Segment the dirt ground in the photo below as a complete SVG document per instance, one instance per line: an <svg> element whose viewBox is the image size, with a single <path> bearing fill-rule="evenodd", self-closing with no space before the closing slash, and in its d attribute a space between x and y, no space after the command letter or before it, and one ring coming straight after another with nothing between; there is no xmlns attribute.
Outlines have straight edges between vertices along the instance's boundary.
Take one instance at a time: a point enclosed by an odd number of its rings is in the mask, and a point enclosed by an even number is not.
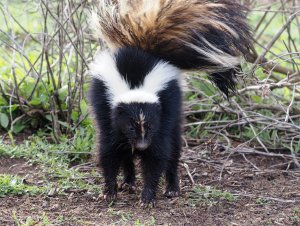
<svg viewBox="0 0 300 226"><path fill-rule="evenodd" d="M287 162L285 158L249 155L245 158L238 154L226 154L222 152L213 153L210 157L200 157L191 150L185 150L182 157L186 165L180 165L181 183L182 194L179 198L168 199L163 196L163 186L159 189L156 209L144 209L139 206L139 199L141 184L140 178L137 186L139 190L135 194L119 193L117 202L110 206L100 198L86 192L74 192L67 195L50 197L45 195L34 197L25 196L15 197L10 196L0 199L0 225L15 225L16 218L24 222L30 215L36 222L40 221L37 225L43 225L42 220L43 212L48 217L49 221L56 225L131 225L217 225L300 225L300 172L295 170L285 170ZM29 165L25 159L2 158L0 160L0 174L7 173L20 175L31 180L37 179L38 166ZM210 186L216 189L229 192L235 196L233 201L221 196L217 199L207 199L202 195L194 192L192 188ZM99 186L103 186L100 181Z"/></svg>

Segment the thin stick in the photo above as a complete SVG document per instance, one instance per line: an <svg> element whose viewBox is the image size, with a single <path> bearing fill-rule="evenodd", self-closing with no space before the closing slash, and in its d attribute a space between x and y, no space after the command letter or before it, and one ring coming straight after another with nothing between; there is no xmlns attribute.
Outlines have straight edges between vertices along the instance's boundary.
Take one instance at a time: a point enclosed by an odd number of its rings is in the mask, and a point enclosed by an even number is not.
<svg viewBox="0 0 300 226"><path fill-rule="evenodd" d="M181 165L184 167L190 180L190 181L192 184L193 186L195 183L195 182L191 173L190 172L189 167L187 163L182 163Z"/></svg>

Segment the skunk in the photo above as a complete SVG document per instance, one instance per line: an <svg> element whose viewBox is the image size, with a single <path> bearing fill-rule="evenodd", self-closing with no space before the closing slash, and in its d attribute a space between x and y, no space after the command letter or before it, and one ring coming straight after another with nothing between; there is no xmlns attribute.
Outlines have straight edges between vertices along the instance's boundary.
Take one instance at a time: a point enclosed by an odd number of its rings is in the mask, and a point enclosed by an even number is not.
<svg viewBox="0 0 300 226"><path fill-rule="evenodd" d="M100 134L98 141L100 145L100 163L103 169L105 184L104 194L106 199L110 201L116 198L117 186L116 178L121 165L124 171L124 180L121 186L133 190L135 182L135 173L133 159L138 155L141 159L145 183L142 195L142 203L154 203L156 190L162 173L166 172L167 187L166 196L174 196L179 194L179 188L177 170L181 146L181 105L180 72L176 67L145 52L136 48L124 47L113 53L105 51L96 56L89 69L93 77L90 89L90 100Z"/></svg>
<svg viewBox="0 0 300 226"><path fill-rule="evenodd" d="M229 92L235 89L235 78L242 58L247 57L252 47L251 31L246 22L245 9L237 1L231 0L120 0L99 0L91 14L91 23L96 37L105 43L108 48L96 55L90 67L90 73L93 77L90 89L90 100L95 119L95 124L99 131L98 139L100 158L100 163L103 169L105 184L104 194L106 199L110 201L116 199L117 189L116 177L121 166L124 172L124 179L121 187L132 189L135 184L135 172L133 160L137 156L141 158L144 186L142 193L142 203L155 203L155 197L160 177L165 172L167 182L166 195L170 197L178 195L180 191L177 171L181 147L181 97L180 78L183 71L201 70L207 72L211 79L222 92L228 96Z"/></svg>

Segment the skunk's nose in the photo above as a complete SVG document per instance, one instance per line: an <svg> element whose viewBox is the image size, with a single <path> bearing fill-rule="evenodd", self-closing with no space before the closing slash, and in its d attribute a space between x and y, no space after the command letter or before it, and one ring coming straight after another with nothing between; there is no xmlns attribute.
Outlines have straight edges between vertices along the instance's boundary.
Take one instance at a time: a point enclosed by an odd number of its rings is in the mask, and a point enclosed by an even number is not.
<svg viewBox="0 0 300 226"><path fill-rule="evenodd" d="M149 144L149 143L144 140L139 140L141 141L137 141L136 145L136 149L140 150L144 150L148 148Z"/></svg>

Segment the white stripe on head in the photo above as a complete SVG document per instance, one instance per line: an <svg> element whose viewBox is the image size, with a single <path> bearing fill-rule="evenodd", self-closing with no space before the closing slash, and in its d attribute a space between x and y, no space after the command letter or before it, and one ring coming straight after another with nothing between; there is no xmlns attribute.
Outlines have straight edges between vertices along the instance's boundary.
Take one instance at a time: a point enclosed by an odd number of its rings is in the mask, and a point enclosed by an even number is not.
<svg viewBox="0 0 300 226"><path fill-rule="evenodd" d="M144 80L144 82L141 88L146 91L153 93L157 93L165 88L170 81L175 80L179 81L180 71L179 69L174 66L173 66L166 62L161 61L147 74Z"/></svg>
<svg viewBox="0 0 300 226"><path fill-rule="evenodd" d="M115 58L110 52L106 51L102 51L97 55L96 56L94 60L90 65L90 74L95 78L99 80L103 81L108 89L110 102L113 102L117 96L118 96L129 91L130 89L128 84L127 83L120 74L118 70L116 65Z"/></svg>
<svg viewBox="0 0 300 226"><path fill-rule="evenodd" d="M130 85L128 83L119 72L116 65L116 59L112 54L107 51L103 51L95 57L94 61L90 64L90 74L95 78L103 81L108 89L109 95L109 100L112 106L115 106L120 103L158 103L159 101L158 93L165 88L168 83L173 80L179 80L180 74L180 70L166 62L161 61L146 75L142 85L134 89L130 89Z"/></svg>
<svg viewBox="0 0 300 226"><path fill-rule="evenodd" d="M158 103L159 101L159 100L158 96L154 93L147 92L141 89L134 89L115 97L112 103L113 106L119 105L117 104L121 103Z"/></svg>

